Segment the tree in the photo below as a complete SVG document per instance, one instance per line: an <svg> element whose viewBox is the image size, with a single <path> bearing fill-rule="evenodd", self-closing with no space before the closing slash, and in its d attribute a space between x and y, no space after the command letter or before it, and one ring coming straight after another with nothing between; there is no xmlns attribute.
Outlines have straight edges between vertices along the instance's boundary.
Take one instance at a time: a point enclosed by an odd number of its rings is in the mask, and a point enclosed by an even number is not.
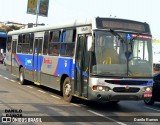
<svg viewBox="0 0 160 125"><path fill-rule="evenodd" d="M14 25L8 26L3 25L3 26L0 27L0 30L3 30L7 32L15 30L20 30L18 29L22 28Z"/></svg>

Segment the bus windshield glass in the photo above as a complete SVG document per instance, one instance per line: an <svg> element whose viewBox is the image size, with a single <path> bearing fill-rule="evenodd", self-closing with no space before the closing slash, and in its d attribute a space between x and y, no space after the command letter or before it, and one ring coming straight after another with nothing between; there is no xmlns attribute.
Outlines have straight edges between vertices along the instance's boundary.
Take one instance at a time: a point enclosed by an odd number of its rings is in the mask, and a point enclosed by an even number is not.
<svg viewBox="0 0 160 125"><path fill-rule="evenodd" d="M138 38L127 40L126 36L128 35L125 33L118 33L117 31L118 36L117 34L110 31L95 31L95 48L93 53L92 60L91 72L93 75L97 75L124 76L152 76L152 67L151 69L152 61L152 52L151 39L142 38Z"/></svg>

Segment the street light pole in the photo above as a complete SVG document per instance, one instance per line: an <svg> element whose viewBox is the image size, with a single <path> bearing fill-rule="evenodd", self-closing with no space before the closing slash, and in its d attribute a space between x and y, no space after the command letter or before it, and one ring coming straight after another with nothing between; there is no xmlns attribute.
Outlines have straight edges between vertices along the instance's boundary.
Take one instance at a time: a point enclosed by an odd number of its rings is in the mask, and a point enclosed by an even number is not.
<svg viewBox="0 0 160 125"><path fill-rule="evenodd" d="M36 14L36 26L37 28L38 18L38 14Z"/></svg>
<svg viewBox="0 0 160 125"><path fill-rule="evenodd" d="M37 0L37 4L36 13L36 26L37 28L38 18L39 12L40 0Z"/></svg>

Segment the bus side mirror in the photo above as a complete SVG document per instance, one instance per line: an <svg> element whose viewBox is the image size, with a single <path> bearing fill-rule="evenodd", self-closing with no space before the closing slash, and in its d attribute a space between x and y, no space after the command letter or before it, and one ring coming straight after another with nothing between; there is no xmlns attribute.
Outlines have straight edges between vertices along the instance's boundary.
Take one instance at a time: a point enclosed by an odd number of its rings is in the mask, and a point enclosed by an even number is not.
<svg viewBox="0 0 160 125"><path fill-rule="evenodd" d="M88 51L92 51L92 36L88 36L87 39L87 49Z"/></svg>

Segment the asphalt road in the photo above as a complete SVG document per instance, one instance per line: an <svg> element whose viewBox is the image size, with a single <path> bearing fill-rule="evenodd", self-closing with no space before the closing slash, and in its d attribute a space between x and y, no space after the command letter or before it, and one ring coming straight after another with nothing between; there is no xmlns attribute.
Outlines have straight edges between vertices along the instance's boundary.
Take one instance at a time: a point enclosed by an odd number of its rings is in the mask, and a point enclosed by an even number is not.
<svg viewBox="0 0 160 125"><path fill-rule="evenodd" d="M160 103L156 103L152 106L147 106L141 101L122 101L115 105L99 103L90 102L79 99L72 103L68 103L64 101L61 93L52 89L47 88L42 86L37 86L30 82L26 85L20 85L17 78L13 76L11 76L9 72L5 70L5 66L2 64L0 64L0 114L3 118L7 115L21 115L28 118L37 118L39 122L42 121L42 123L31 122L29 123L21 123L23 124L36 125L34 124L54 125L52 124L61 125L100 125L107 125L105 124L114 125L136 124L143 125L145 124L152 125L160 124ZM144 122L147 118L150 120L159 120L159 122ZM2 122L2 118L0 124L7 124ZM9 123L12 124L19 124L14 120L17 123Z"/></svg>

